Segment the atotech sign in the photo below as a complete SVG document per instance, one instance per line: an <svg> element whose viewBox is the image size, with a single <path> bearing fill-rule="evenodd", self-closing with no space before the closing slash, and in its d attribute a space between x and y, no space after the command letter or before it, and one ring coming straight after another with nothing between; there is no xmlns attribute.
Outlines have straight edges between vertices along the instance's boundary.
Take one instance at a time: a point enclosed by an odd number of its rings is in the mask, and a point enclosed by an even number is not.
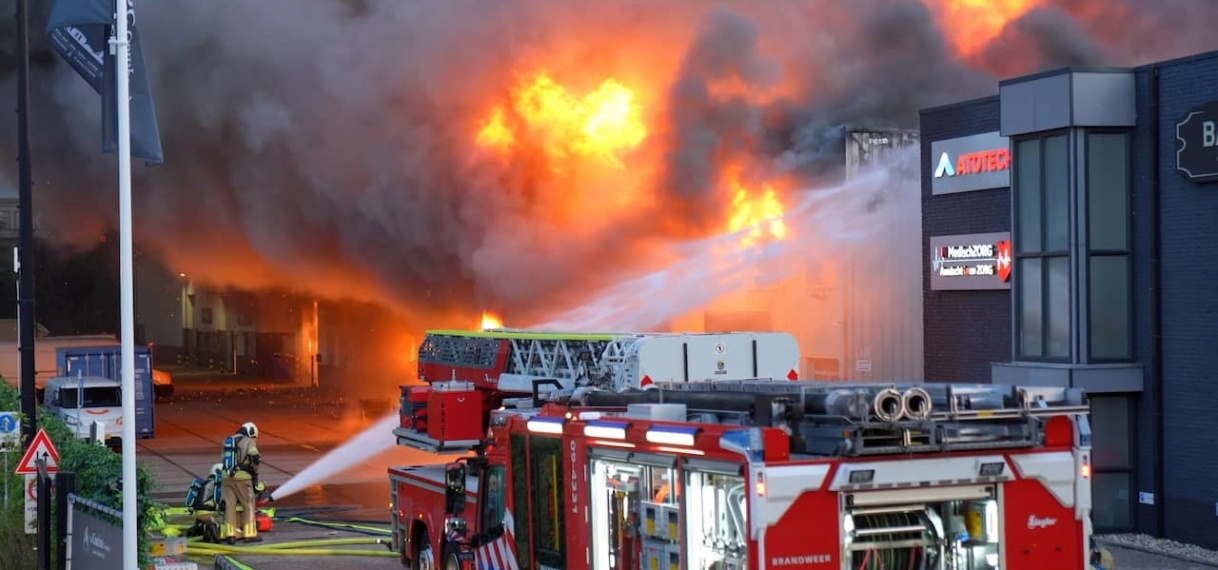
<svg viewBox="0 0 1218 570"><path fill-rule="evenodd" d="M1008 139L995 132L931 142L931 188L934 195L1010 187L1012 161Z"/></svg>
<svg viewBox="0 0 1218 570"><path fill-rule="evenodd" d="M930 285L932 290L995 290L1010 289L1010 285L1013 267L1012 250L1009 232L940 236L930 237Z"/></svg>

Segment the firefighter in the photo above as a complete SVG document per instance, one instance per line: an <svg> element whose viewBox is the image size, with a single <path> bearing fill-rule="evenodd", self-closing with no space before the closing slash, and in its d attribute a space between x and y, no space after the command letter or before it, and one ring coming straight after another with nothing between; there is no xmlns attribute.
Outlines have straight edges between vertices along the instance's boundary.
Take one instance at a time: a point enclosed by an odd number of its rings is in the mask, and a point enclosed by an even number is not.
<svg viewBox="0 0 1218 570"><path fill-rule="evenodd" d="M233 544L238 535L246 542L262 542L262 538L258 536L255 518L255 488L262 486L258 479L258 467L260 463L260 455L255 442L259 431L253 422L246 422L225 442L224 459L224 466L227 470L222 479L222 501L224 505L224 521L221 526L220 539L229 544Z"/></svg>
<svg viewBox="0 0 1218 570"><path fill-rule="evenodd" d="M222 479L223 471L222 464L218 463L212 465L198 495L194 500L194 504L190 506L197 511L210 511L217 512L219 508L220 489L222 484Z"/></svg>

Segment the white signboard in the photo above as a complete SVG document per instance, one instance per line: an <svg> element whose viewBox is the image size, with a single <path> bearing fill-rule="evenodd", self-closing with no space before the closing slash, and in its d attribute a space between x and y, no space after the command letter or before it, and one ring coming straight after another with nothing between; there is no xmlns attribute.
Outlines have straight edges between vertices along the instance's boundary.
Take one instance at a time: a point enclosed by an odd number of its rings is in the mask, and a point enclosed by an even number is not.
<svg viewBox="0 0 1218 570"><path fill-rule="evenodd" d="M27 474L25 476L24 494L25 502L25 530L26 534L37 534L37 475Z"/></svg>

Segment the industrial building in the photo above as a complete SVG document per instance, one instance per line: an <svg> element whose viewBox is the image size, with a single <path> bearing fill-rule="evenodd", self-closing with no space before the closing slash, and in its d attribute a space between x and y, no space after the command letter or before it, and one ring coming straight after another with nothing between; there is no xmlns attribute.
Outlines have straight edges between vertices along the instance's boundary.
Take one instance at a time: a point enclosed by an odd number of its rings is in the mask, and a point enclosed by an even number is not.
<svg viewBox="0 0 1218 570"><path fill-rule="evenodd" d="M1208 249L1218 238L1218 58L1218 52L1126 69L1063 69L999 82L997 96L924 110L921 115L925 371L926 379L1084 387L1092 399L1094 523L1097 531L1136 531L1218 548L1218 440L1209 436L1218 408L1218 330L1213 325L1218 308L1214 278L1218 276L1218 253Z"/></svg>
<svg viewBox="0 0 1218 570"><path fill-rule="evenodd" d="M799 372L801 378L827 381L922 380L923 364L921 285L908 277L918 270L917 238L921 233L919 218L911 216L882 236L872 237L866 246L848 256L828 255L814 259L785 259L783 263L800 263L798 267L781 267L782 279L768 280L760 274L755 282L696 311L672 320L667 329L676 332L784 331L793 334L799 341L802 360ZM835 184L853 179L871 165L919 144L919 133L910 130L845 127L836 130L823 152L825 161L834 165L822 184Z"/></svg>

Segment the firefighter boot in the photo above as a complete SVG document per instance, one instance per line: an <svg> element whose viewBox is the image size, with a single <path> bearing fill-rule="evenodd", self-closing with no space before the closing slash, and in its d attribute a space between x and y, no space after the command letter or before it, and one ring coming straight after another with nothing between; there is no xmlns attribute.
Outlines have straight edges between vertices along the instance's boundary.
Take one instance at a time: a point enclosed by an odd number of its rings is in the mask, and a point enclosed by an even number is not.
<svg viewBox="0 0 1218 570"><path fill-rule="evenodd" d="M257 535L256 523L252 522L246 522L243 529L244 542L251 543L261 542L265 539Z"/></svg>

